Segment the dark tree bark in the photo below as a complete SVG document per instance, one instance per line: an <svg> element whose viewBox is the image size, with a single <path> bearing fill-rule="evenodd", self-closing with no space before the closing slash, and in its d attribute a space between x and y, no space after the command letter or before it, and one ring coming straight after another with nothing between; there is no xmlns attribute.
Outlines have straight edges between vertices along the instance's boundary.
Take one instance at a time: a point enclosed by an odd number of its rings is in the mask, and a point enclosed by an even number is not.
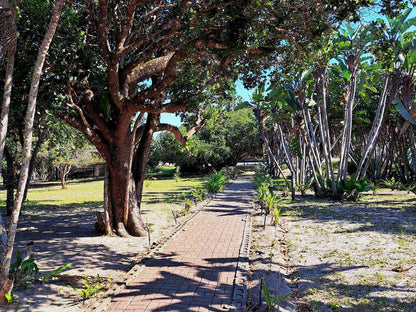
<svg viewBox="0 0 416 312"><path fill-rule="evenodd" d="M17 168L13 159L8 150L5 146L4 153L4 157L6 161L6 168L2 170L2 172L6 187L6 208L7 216L11 215L14 203L14 192L17 186L16 182L18 178L17 173Z"/></svg>

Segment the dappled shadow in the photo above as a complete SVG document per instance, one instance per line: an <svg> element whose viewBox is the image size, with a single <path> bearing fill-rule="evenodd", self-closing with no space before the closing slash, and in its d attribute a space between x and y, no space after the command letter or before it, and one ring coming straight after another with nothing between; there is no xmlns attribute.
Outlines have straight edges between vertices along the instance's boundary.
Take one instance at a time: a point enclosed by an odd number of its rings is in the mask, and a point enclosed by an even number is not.
<svg viewBox="0 0 416 312"><path fill-rule="evenodd" d="M290 287L297 293L299 311L385 311L388 306L388 311L416 311L416 299L412 282L406 281L406 277L415 274L407 272L412 266L403 266L404 271L396 270L395 265L415 260L410 254L407 258L393 259L396 252L398 257L407 249L406 244L413 244L416 231L416 198L406 195L401 198L394 196L387 197L383 196L370 196L359 202L329 201L317 199L297 200L288 209L298 217L290 219L293 237L302 237L297 228L308 233L308 229L314 229L314 241L308 241L312 246L299 242L302 247L296 250L302 254L293 256L298 262L317 261L322 263L311 265L292 264L290 268L295 272L286 279L291 281ZM320 249L326 250L328 246L319 245L321 240L331 246L328 254L320 254ZM337 244L332 234L345 235ZM332 257L331 262L325 262L326 257ZM393 250L393 244L398 243L397 250ZM356 250L361 250L365 256L361 256ZM386 265L383 261L383 257L388 258ZM373 236L373 241L365 240ZM399 245L401 240L406 245ZM351 235L357 232L361 235Z"/></svg>
<svg viewBox="0 0 416 312"><path fill-rule="evenodd" d="M240 215L247 214L251 206L251 183L241 184L237 187L231 185L222 193L217 195L185 228L166 245L163 252L141 263L143 268L125 290L113 298L110 309L125 311L131 310L150 311L188 311L192 310L215 311L221 311L228 310L233 302L234 286L238 263L244 226ZM238 272L247 273L244 268L238 268Z"/></svg>
<svg viewBox="0 0 416 312"><path fill-rule="evenodd" d="M59 181L44 182L44 181L39 182L35 181L31 181L30 184L30 189L42 189L54 186L57 187L61 187L61 182ZM69 188L73 183L80 184L87 184L93 182L99 181L103 181L103 179L98 178L96 179L81 179L71 180L67 180L66 183Z"/></svg>
<svg viewBox="0 0 416 312"><path fill-rule="evenodd" d="M126 250L118 251L111 243L112 240L121 240L121 238L111 237L105 237L105 244L102 236L97 233L94 225L96 222L96 213L102 210L98 208L94 209L92 208L80 211L74 208L72 213L64 209L53 209L43 208L46 210L41 214L35 214L24 211L20 217L19 226L16 239L18 249L23 250L27 243L34 241L33 255L41 264L44 258L50 268L41 268L39 269L49 270L64 265L66 261L73 263L73 268L88 268L90 264L101 266L108 270L124 268L126 270L130 267L130 263L119 259L136 256L138 252L136 249L126 253ZM135 238L138 240L145 240L145 238ZM80 273L84 270L80 269Z"/></svg>
<svg viewBox="0 0 416 312"><path fill-rule="evenodd" d="M33 200L29 200L25 201L22 207L22 211L26 211L30 214L30 211L42 214L59 213L61 212L66 215L69 211L94 207L102 207L103 203L102 201L86 201L79 203L61 204L59 200L57 198L56 202L59 202L55 205L50 203L54 201L49 199L44 201L41 200L37 201Z"/></svg>
<svg viewBox="0 0 416 312"><path fill-rule="evenodd" d="M101 276L111 276L114 283L121 283L125 272L132 268L132 260L148 248L147 238L134 238L102 237L95 233L96 212L102 212L102 202L91 202L57 207L52 205L50 201L47 203L31 201L31 205L37 205L37 209L23 209L17 235L18 249L23 251L28 242L34 241L33 255L43 275L69 262L73 263L71 269L62 273L67 276L82 279L83 275L96 276L98 267ZM232 252L229 257L204 258L199 260L181 258L176 253L166 253L145 262L146 269L158 270L158 275L145 283L141 278L139 283L128 284L127 291L139 296L146 294L159 300L153 311L171 310L186 311L191 307L208 306L210 311L223 311L222 307L231 303L233 291L234 277L238 260ZM21 305L21 311L30 311L43 308L46 301L52 309L59 311L59 303L50 302L48 296L65 300L65 306L75 305L78 297L60 281L54 280L43 285L33 283L26 292L18 293L21 299L31 304ZM218 215L225 214L236 215L237 224L242 224L240 216L242 210L234 205L243 194L234 189L232 201L228 203L226 197L220 199L226 204ZM57 285L62 285L65 295L58 289ZM244 197L240 202L249 203L248 199ZM120 294L115 300L123 298L126 294ZM166 196L171 196L179 192L171 192ZM185 230L190 231L190 225ZM116 273L115 279L111 273Z"/></svg>
<svg viewBox="0 0 416 312"><path fill-rule="evenodd" d="M142 273L142 277L139 282L130 283L123 292L113 298L113 303L123 304L125 297L134 298L130 301L129 306L141 310L146 308L152 311L188 311L192 308L202 307L212 311L224 311L224 306L228 306L232 303L233 287L233 281L236 268L237 258L219 258L201 259L198 264L186 261L181 261L181 256L175 253L167 254L163 253L152 259L148 259L144 264L146 268Z"/></svg>
<svg viewBox="0 0 416 312"><path fill-rule="evenodd" d="M15 250L19 250L24 256L27 243L34 241L32 254L42 276L43 276L68 263L72 263L71 267L61 273L65 278L56 280L50 280L44 284L35 281L29 285L27 289L21 289L17 288L16 293L24 303L19 306L19 311L29 312L44 307L47 301L51 311L59 311L63 300L67 306L80 304L78 296L67 287L68 284L79 283L82 278L89 276L111 277L112 281L116 283L122 280L123 275L132 267L133 259L145 249L147 238L132 238L104 237L95 233L96 212L103 210L99 208L92 208L86 203L90 207L87 209L82 205L75 207L69 204L66 209L62 207L58 208L44 206L35 211L23 211L21 215L16 240L16 246ZM51 299L56 297L62 302L58 303Z"/></svg>
<svg viewBox="0 0 416 312"><path fill-rule="evenodd" d="M367 201L357 202L337 202L335 201L329 202L318 199L296 200L292 205L296 205L297 202L302 204L295 206L294 210L301 216L301 219L291 221L294 223L309 219L318 222L331 222L342 221L361 225L351 230L341 232L358 232L375 231L386 234L391 234L412 235L416 234L416 227L413 225L416 224L416 198L403 198L403 200L386 200L371 202Z"/></svg>
<svg viewBox="0 0 416 312"><path fill-rule="evenodd" d="M167 202L178 203L182 203L184 199L182 195L183 192L185 191L189 192L191 190L186 188L179 189L181 190L159 193L161 192L146 192L143 197L142 201L146 204L155 204L159 202Z"/></svg>
<svg viewBox="0 0 416 312"><path fill-rule="evenodd" d="M298 289L306 295L317 294L308 298L308 304L298 304L298 311L384 311L388 307L388 311L416 311L416 301L413 293L408 287L400 285L390 285L381 281L374 281L372 284L365 280L358 282L348 284L339 279L330 278L329 275L337 272L341 272L349 270L356 270L364 266L339 266L333 263L327 263L314 266L297 266L298 271L290 278L295 282L290 286L294 289ZM297 277L301 278L306 271L313 271L316 276L311 278L308 273L308 279L297 282ZM320 298L318 292L322 290L335 297L332 300L328 298ZM339 297L348 302L348 306L341 306Z"/></svg>

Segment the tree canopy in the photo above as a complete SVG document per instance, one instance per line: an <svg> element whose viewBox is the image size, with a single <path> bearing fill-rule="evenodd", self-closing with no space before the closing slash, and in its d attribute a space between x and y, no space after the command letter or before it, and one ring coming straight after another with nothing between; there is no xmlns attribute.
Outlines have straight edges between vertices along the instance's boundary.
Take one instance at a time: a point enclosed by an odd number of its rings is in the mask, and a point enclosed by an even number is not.
<svg viewBox="0 0 416 312"><path fill-rule="evenodd" d="M239 74L243 74L246 85L256 84L264 71L278 64L295 63L307 54L312 44L343 20L358 20L358 9L372 5L390 13L405 6L405 1L381 1L373 5L372 1L341 0L309 1L249 1L245 0L219 1L140 1L84 0L65 4L56 37L48 54L39 95L42 104L84 135L97 149L107 163L109 188L109 205L106 209L107 234L115 233L123 236L144 234L143 225L138 214L145 169L151 140L157 131L171 131L183 145L187 140L176 127L160 122L160 113L182 113L190 121L199 121L204 107L208 107L232 85ZM18 1L17 18L20 32L31 39L23 41L18 49L24 68L31 68L31 57L40 45L47 20L51 13L52 1ZM21 86L28 86L27 81L17 75Z"/></svg>

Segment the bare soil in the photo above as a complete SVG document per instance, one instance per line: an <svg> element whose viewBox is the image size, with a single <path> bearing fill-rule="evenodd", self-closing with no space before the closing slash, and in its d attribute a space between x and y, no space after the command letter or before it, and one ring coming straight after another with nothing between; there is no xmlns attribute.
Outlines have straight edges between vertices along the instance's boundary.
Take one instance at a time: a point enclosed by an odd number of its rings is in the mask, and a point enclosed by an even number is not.
<svg viewBox="0 0 416 312"><path fill-rule="evenodd" d="M23 211L20 218L18 231L16 239L17 244L16 248L24 255L28 243L33 241L34 245L32 254L39 269L40 274L30 281L25 281L25 275L15 287L13 295L13 304L0 307L0 311L49 312L70 312L89 311L105 295L107 290L113 291L119 285L123 285L128 277L126 273L132 268L135 263L148 254L173 233L178 226L204 205L204 202L190 208L189 214L175 219L169 206L158 210L142 210L142 214L151 231L149 244L149 237L131 238L110 237L97 234L94 225L96 221L96 212L101 212L103 208L98 206L87 209L74 207L69 209L55 210L51 211L51 207L47 207L33 211ZM72 263L71 268L61 272L55 277L42 284L41 277L68 263ZM85 281L89 284L92 292L94 288L104 288L91 298L83 298L73 287L79 290L87 288Z"/></svg>
<svg viewBox="0 0 416 312"><path fill-rule="evenodd" d="M358 202L339 202L298 197L294 202L287 201L284 215L276 226L270 225L269 216L264 227L264 216L258 208L254 215L250 262L248 311L266 311L265 297L260 295L261 278L265 280L271 294L276 297L285 293L291 293L289 299L281 302L280 311L361 311L365 312L386 311L416 311L416 198L413 194L383 189L377 195L367 194ZM279 311L277 305L272 311Z"/></svg>

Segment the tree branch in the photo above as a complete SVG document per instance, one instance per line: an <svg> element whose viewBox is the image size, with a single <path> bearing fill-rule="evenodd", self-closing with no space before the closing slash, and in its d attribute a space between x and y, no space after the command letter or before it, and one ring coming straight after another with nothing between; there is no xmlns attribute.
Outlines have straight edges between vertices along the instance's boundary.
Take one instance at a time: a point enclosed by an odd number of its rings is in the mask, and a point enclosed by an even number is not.
<svg viewBox="0 0 416 312"><path fill-rule="evenodd" d="M86 119L84 114L81 108L75 104L72 97L71 88L70 82L68 80L67 84L68 92L69 103L66 103L66 104L69 108L73 108L77 111L80 116L82 123L84 126L87 136L90 137L92 136L92 131L90 126L87 120Z"/></svg>
<svg viewBox="0 0 416 312"><path fill-rule="evenodd" d="M147 79L155 75L159 75L165 70L168 63L174 54L173 51L165 56L160 57L147 62L143 64L140 64L133 69L127 76L123 84L123 96L128 97L132 92L131 87L136 85L139 82Z"/></svg>
<svg viewBox="0 0 416 312"><path fill-rule="evenodd" d="M99 7L98 30L98 44L100 49L100 53L106 63L109 64L111 63L109 53L110 55L110 49L107 36L108 30L108 0L99 0Z"/></svg>
<svg viewBox="0 0 416 312"><path fill-rule="evenodd" d="M189 148L186 145L187 138L183 136L178 128L172 125L163 123L158 125L155 131L157 132L164 131L168 131L175 135L175 137L177 140L177 141L181 143L186 150L186 156L188 157L190 154Z"/></svg>

